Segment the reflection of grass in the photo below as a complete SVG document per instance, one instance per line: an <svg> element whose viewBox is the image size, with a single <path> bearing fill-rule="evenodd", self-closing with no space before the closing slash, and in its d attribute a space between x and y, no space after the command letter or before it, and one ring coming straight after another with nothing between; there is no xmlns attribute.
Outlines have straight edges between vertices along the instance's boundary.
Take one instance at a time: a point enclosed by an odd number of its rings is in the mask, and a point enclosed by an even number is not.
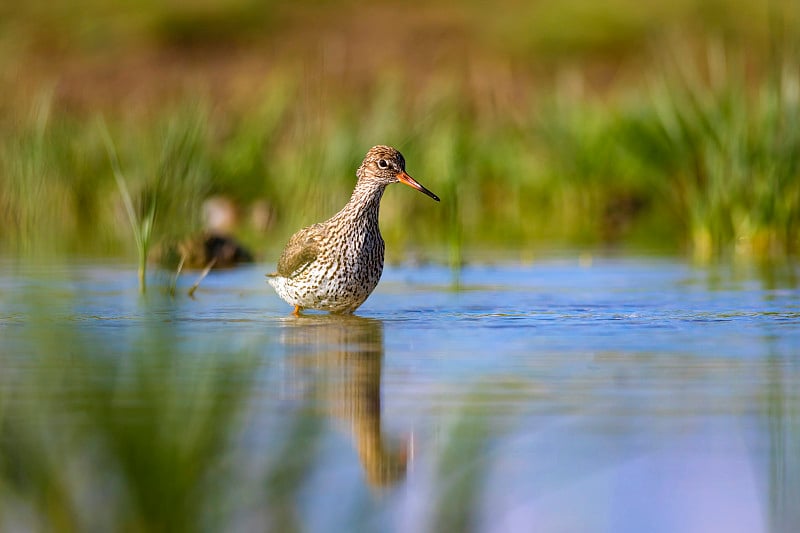
<svg viewBox="0 0 800 533"><path fill-rule="evenodd" d="M488 463L486 446L490 433L488 417L483 416L477 417L463 412L455 425L447 434L448 441L439 458L438 472L440 479L447 481L437 485L438 492L432 526L432 531L475 531L480 529L477 524L483 496L481 492L487 476Z"/></svg>

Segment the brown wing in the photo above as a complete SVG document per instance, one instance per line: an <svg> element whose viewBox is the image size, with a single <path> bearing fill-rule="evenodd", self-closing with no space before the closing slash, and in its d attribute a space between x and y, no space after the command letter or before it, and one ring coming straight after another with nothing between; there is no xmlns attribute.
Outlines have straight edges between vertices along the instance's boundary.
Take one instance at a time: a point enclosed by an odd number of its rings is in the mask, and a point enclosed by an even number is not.
<svg viewBox="0 0 800 533"><path fill-rule="evenodd" d="M295 233L289 240L278 262L277 269L277 274L283 277L290 278L308 264L315 260L319 252L319 247L321 239L324 234L324 226L321 224L314 224Z"/></svg>

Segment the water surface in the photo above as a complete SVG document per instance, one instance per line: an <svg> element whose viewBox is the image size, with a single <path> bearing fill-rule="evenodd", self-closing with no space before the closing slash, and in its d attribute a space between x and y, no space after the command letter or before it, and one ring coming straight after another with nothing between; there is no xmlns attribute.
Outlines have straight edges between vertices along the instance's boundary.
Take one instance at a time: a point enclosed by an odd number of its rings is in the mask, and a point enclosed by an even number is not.
<svg viewBox="0 0 800 533"><path fill-rule="evenodd" d="M437 266L388 267L377 290L353 318L311 313L296 319L265 283L266 265L212 273L191 300L184 292L194 279L184 275L175 299L162 293L156 277L146 298L137 295L135 272L123 264L81 264L36 268L7 265L0 279L0 362L8 410L41 392L23 378L35 370L44 351L70 352L69 343L45 340L58 331L78 332L77 350L100 360L129 358L133 345L145 352L167 342L171 348L160 364L179 359L190 369L233 354L247 354L253 381L225 381L214 394L246 390L246 411L231 433L236 439L234 486L224 492L226 522L250 531L279 523L314 531L364 530L595 531L792 531L800 519L800 295L791 270L773 278L728 268L698 269L676 261L644 259L603 259L587 265L566 258L527 265L472 266L463 269L456 285L450 270ZM292 457L282 446L289 435L313 446L301 453L295 489L283 503L295 511L277 521L268 482L258 476L277 454ZM57 358L46 362L49 379L55 379L71 362ZM306 427L296 422L305 416L316 422Z"/></svg>

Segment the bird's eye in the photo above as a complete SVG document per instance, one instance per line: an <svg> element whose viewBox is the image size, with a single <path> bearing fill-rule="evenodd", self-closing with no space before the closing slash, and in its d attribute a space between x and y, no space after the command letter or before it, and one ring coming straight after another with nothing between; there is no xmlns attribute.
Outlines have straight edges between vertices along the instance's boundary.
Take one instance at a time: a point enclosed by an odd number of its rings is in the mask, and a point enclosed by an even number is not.
<svg viewBox="0 0 800 533"><path fill-rule="evenodd" d="M389 163L384 159L380 159L377 164L380 169L386 169L389 167Z"/></svg>

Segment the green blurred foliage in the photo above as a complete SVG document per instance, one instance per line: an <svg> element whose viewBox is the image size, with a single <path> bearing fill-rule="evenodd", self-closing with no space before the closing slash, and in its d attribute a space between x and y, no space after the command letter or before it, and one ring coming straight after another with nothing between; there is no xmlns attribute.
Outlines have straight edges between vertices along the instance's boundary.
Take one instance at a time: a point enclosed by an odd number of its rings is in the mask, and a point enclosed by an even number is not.
<svg viewBox="0 0 800 533"><path fill-rule="evenodd" d="M230 460L240 454L241 423L252 388L255 359L244 353L188 354L174 330L154 321L134 343L119 339L110 345L91 331L62 324L54 325L38 299L32 298L25 328L31 342L5 347L4 353L11 349L27 354L27 364L6 372L0 380L0 528L58 531L99 530L130 531L194 531L207 527L221 527L228 518L222 496L232 493L228 485L235 474Z"/></svg>
<svg viewBox="0 0 800 533"><path fill-rule="evenodd" d="M200 205L209 194L230 197L240 207L239 235L255 250L272 258L294 229L333 214L347 200L362 153L376 143L394 144L405 153L410 173L444 199L434 207L409 191L391 190L383 205L382 226L393 261L415 254L460 264L471 249L506 249L526 257L550 247L625 247L691 252L702 260L733 254L749 258L793 255L798 249L798 139L790 125L796 120L800 8L793 2L750 3L737 0L656 2L644 7L626 0L600 4L579 0L557 3L508 1L490 11L477 2L410 3L304 2L289 5L256 1L136 3L80 1L83 11L63 2L2 6L6 32L0 40L0 63L10 66L0 83L11 96L0 104L0 248L16 253L134 253L135 247L95 118L103 114L120 157L122 171L138 205L159 198L153 240L180 237L201 229ZM249 214L258 205L269 224L251 224Z"/></svg>

